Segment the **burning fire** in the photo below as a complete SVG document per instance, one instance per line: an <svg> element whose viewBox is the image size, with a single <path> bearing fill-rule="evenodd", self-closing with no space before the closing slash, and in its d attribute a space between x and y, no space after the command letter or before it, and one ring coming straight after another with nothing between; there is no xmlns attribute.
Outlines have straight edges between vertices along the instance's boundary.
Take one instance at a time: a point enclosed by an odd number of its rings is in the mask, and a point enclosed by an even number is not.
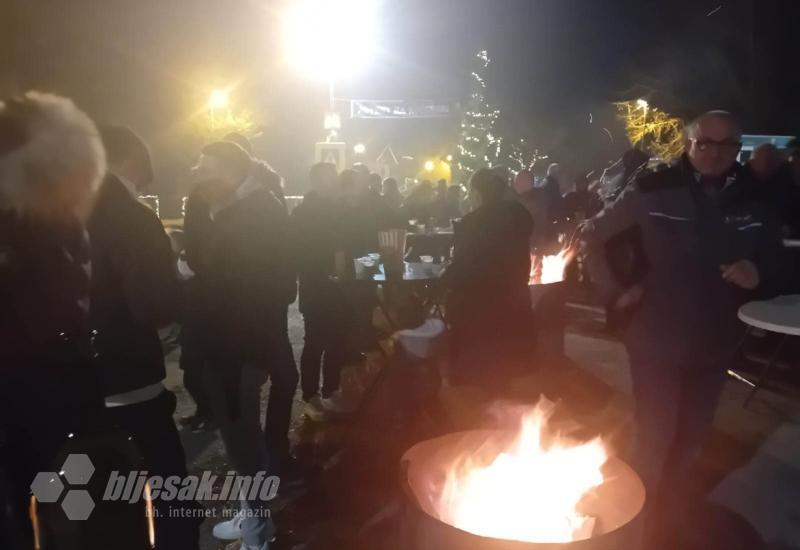
<svg viewBox="0 0 800 550"><path fill-rule="evenodd" d="M480 536L538 543L559 543L581 540L592 537L595 518L583 515L578 508L585 494L604 483L601 469L609 457L600 438L581 444L575 444L560 438L547 438L546 425L554 410L553 403L543 399L534 408L523 415L519 431L510 442L491 439L479 448L466 451L448 470L438 504L439 519L455 527Z"/></svg>
<svg viewBox="0 0 800 550"><path fill-rule="evenodd" d="M529 284L531 285L555 283L563 281L565 276L565 270L567 265L574 255L574 253L571 248L566 248L554 255L545 255L541 256L535 255L531 255L531 268Z"/></svg>

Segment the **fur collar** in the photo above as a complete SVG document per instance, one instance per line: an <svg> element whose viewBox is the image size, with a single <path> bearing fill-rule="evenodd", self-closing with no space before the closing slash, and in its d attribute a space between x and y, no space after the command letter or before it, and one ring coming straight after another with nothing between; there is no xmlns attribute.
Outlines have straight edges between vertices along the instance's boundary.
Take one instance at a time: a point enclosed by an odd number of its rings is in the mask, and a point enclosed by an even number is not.
<svg viewBox="0 0 800 550"><path fill-rule="evenodd" d="M105 153L96 127L89 117L74 106L71 100L54 95L28 91L24 96L0 103L0 119L6 128L14 126L13 131L24 134L24 139L0 152L0 211L12 212L18 216L56 223L75 218L86 220L93 204L94 196L105 170Z"/></svg>

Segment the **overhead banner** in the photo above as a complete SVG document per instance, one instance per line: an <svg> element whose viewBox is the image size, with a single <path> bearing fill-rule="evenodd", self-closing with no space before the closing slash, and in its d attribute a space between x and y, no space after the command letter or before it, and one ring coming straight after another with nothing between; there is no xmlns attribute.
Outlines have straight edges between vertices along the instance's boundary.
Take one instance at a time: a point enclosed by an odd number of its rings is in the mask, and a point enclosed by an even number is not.
<svg viewBox="0 0 800 550"><path fill-rule="evenodd" d="M430 100L350 100L351 118L372 119L423 118L440 118L449 117L457 112L457 102L445 102Z"/></svg>

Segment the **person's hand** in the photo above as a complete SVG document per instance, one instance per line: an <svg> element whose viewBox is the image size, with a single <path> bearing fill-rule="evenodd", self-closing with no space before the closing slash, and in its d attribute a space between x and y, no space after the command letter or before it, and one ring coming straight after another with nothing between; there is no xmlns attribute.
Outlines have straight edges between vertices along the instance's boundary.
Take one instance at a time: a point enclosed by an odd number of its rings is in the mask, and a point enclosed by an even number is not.
<svg viewBox="0 0 800 550"><path fill-rule="evenodd" d="M643 294L643 287L640 285L634 285L618 297L614 305L615 309L620 310L624 310L637 304L641 301Z"/></svg>
<svg viewBox="0 0 800 550"><path fill-rule="evenodd" d="M748 290L752 290L758 287L760 280L760 276L757 268L754 263L749 260L740 260L732 264L720 266L722 278L726 281Z"/></svg>

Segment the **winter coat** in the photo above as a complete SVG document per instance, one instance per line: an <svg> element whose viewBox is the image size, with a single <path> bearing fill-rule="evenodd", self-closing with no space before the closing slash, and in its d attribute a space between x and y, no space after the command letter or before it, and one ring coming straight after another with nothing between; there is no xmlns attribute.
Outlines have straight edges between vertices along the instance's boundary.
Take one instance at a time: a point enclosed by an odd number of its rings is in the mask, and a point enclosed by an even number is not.
<svg viewBox="0 0 800 550"><path fill-rule="evenodd" d="M263 362L274 356L277 343L272 337L279 333L280 317L286 317L286 307L296 298L296 271L291 257L292 245L290 238L288 214L273 194L262 188L253 191L217 213L214 218L206 262L198 281L200 300L199 306L210 353L225 364L251 360Z"/></svg>
<svg viewBox="0 0 800 550"><path fill-rule="evenodd" d="M737 317L737 309L747 301L780 293L785 273L779 226L776 216L756 195L752 184L738 165L734 166L723 187L711 196L703 190L689 161L684 157L673 165L660 171L643 173L623 193L616 202L587 223L582 233L586 250L586 261L593 281L608 300L613 301L625 288L612 274L605 245L612 239L626 232L637 239L639 256L631 263L638 279L627 282L641 284L645 295L635 308L626 336L626 345L673 359L677 364L724 357L741 336L744 327ZM720 267L744 259L752 261L760 272L760 287L755 291L748 291L722 279Z"/></svg>
<svg viewBox="0 0 800 550"><path fill-rule="evenodd" d="M299 282L299 308L303 314L319 310L325 311L337 306L339 288L330 278L335 272L335 254L337 250L344 250L343 231L343 223L340 206L335 201L326 199L311 191L305 197L302 203L293 210L291 217L291 232L295 247L294 252Z"/></svg>
<svg viewBox="0 0 800 550"><path fill-rule="evenodd" d="M92 251L91 317L93 327L96 331L95 343L106 395L113 395L138 389L162 381L166 376L163 353L158 333L159 329L178 319L180 289L178 285L175 260L169 240L160 221L152 210L134 198L118 178L109 174L101 187L95 208L88 225Z"/></svg>

